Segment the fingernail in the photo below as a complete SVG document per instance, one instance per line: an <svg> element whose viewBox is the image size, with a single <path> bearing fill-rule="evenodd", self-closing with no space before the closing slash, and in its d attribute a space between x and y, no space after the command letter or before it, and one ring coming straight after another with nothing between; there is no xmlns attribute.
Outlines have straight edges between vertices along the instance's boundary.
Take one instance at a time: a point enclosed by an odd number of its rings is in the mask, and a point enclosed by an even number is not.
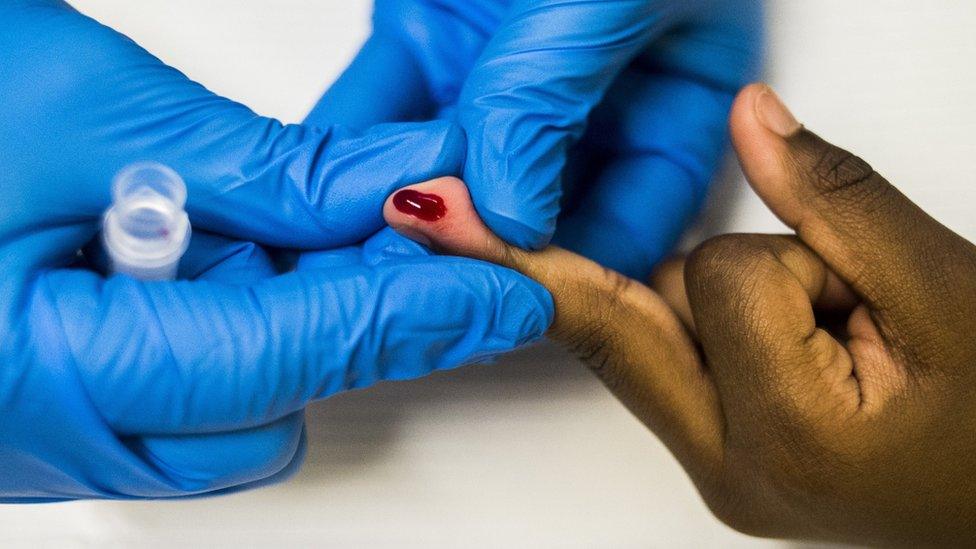
<svg viewBox="0 0 976 549"><path fill-rule="evenodd" d="M770 131L784 138L788 138L800 130L802 126L773 90L767 86L756 98L756 113L762 124Z"/></svg>

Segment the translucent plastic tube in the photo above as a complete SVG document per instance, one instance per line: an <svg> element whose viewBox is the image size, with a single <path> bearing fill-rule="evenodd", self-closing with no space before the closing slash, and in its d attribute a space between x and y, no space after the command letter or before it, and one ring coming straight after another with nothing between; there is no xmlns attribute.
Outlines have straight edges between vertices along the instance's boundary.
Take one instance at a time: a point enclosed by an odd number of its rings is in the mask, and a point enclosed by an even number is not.
<svg viewBox="0 0 976 549"><path fill-rule="evenodd" d="M111 262L112 271L144 280L168 280L175 279L179 263L189 244L191 230L187 214L184 209L187 195L186 186L178 174L166 166L155 163L138 163L125 168L117 175L112 188L113 204L103 217L103 243Z"/></svg>

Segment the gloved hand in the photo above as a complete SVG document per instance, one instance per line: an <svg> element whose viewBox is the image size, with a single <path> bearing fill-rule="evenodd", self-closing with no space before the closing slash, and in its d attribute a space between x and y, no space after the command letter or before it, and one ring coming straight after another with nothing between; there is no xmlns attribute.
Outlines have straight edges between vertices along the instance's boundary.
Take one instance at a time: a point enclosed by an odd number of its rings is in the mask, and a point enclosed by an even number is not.
<svg viewBox="0 0 976 549"><path fill-rule="evenodd" d="M459 170L464 151L463 133L444 122L392 125L358 133L343 129L284 126L207 91L118 34L56 1L11 0L0 4L0 120L0 332L0 500L37 501L93 497L146 498L182 496L255 485L293 471L302 453L302 409L309 401L385 379L407 379L506 350L540 335L551 319L550 295L521 275L472 260L428 258L414 250L405 260L397 256L403 243L383 231L352 257L347 249L334 252L343 264L278 276L260 247L232 239L296 248L344 247L380 230L382 202L393 188ZM173 166L186 179L195 236L181 273L196 280L146 284L121 275L106 279L88 268L91 259L76 254L96 237L101 213L108 206L110 181L119 168L137 160L155 160Z"/></svg>
<svg viewBox="0 0 976 549"><path fill-rule="evenodd" d="M762 8L760 0L605 0L597 2L568 2L564 0L497 0L473 3L465 0L376 0L373 34L348 70L321 100L306 122L323 125L337 122L362 127L384 122L457 117L470 140L464 176L480 216L504 239L523 248L538 248L548 243L559 220L556 242L629 275L643 278L673 245L700 205L726 144L726 118L735 92L756 76L761 47Z"/></svg>

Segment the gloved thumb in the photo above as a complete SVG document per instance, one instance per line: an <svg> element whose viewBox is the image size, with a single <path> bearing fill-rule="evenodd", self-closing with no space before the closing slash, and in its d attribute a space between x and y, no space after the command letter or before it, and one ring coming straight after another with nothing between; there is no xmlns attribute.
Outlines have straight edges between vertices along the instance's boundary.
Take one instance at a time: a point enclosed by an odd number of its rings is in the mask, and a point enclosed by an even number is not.
<svg viewBox="0 0 976 549"><path fill-rule="evenodd" d="M76 363L87 398L112 430L122 435L213 433L261 426L305 407L309 402L349 389L367 387L379 381L412 379L508 351L541 336L551 321L552 300L542 287L513 271L466 259L416 257L371 266L355 265L320 270L308 269L244 286L209 281L145 283L121 276L104 279L85 271L52 271L42 276L32 306L31 332L36 340L63 341Z"/></svg>
<svg viewBox="0 0 976 549"><path fill-rule="evenodd" d="M582 136L591 113L623 70L656 38L677 22L685 20L693 9L693 2L641 1L564 2L548 1L514 3L513 11L487 45L462 88L458 108L458 117L470 140L464 176L480 216L493 232L511 244L528 249L540 249L549 243L555 229L562 193L562 174L571 148Z"/></svg>

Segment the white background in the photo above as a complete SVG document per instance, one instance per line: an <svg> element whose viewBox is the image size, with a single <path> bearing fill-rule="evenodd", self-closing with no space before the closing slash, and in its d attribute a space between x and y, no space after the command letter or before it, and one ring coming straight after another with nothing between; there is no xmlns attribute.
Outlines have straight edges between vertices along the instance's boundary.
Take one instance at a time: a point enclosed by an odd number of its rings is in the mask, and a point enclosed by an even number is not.
<svg viewBox="0 0 976 549"><path fill-rule="evenodd" d="M659 443L622 409L583 368L552 349L535 349L494 367L476 367L418 382L346 395L312 407L308 416L311 448L303 473L286 485L228 498L176 503L87 502L29 507L0 507L0 546L233 546L400 547L509 546L556 547L752 546L766 544L733 533L710 517L682 472ZM976 240L976 135L976 4L971 0L779 0L770 2L770 80L809 127L861 154L940 220ZM217 91L286 121L299 121L356 50L367 33L370 2L363 0L238 1L234 0L76 0L75 6L135 38L150 50ZM744 186L732 168L717 192L705 230L771 231L781 228Z"/></svg>

